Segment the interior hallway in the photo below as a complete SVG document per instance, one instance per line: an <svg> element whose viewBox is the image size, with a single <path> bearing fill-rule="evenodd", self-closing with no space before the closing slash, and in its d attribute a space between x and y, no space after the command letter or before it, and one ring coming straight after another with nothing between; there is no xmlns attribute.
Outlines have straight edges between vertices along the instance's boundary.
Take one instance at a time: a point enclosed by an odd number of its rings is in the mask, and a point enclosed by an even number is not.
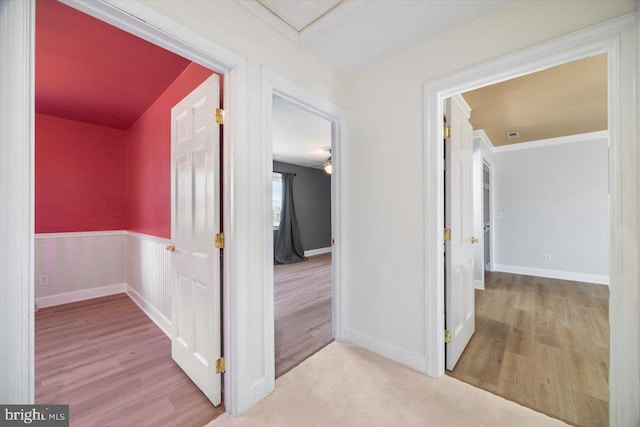
<svg viewBox="0 0 640 427"><path fill-rule="evenodd" d="M608 411L609 391L608 377L609 369L609 316L608 312L609 290L607 286L503 273L486 273L484 291L476 290L476 331L453 371L447 372L451 376L539 411L580 426L607 426L609 419Z"/></svg>
<svg viewBox="0 0 640 427"><path fill-rule="evenodd" d="M171 344L169 339L125 293L42 309L35 314L35 404L70 404L70 426L141 426L145 425L202 426L224 412L224 406L214 407L171 358Z"/></svg>
<svg viewBox="0 0 640 427"><path fill-rule="evenodd" d="M566 426L564 423L449 377L433 378L363 349L338 342L333 342L276 381L275 391L239 417L224 414L206 427L331 427L335 426L364 427L495 427L510 426L527 427Z"/></svg>
<svg viewBox="0 0 640 427"><path fill-rule="evenodd" d="M331 259L331 253L309 257L306 261L287 265L274 265L274 296L275 304L274 308L275 326L275 363L276 379L284 374L332 341Z"/></svg>

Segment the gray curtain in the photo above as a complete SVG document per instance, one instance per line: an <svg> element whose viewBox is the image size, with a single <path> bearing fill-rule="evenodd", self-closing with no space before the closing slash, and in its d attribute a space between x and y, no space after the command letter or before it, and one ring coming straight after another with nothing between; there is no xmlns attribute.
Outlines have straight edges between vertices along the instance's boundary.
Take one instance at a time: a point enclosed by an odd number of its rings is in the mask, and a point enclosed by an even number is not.
<svg viewBox="0 0 640 427"><path fill-rule="evenodd" d="M274 260L275 264L289 264L306 260L302 244L295 211L293 197L293 185L294 173L282 173L283 189L283 198L282 202L280 222L274 249Z"/></svg>

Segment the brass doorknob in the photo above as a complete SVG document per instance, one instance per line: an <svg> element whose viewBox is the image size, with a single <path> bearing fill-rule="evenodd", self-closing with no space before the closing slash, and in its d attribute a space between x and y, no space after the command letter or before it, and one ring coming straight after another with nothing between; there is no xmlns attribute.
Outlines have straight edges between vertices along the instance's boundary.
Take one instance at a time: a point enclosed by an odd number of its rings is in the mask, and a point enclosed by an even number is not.
<svg viewBox="0 0 640 427"><path fill-rule="evenodd" d="M471 238L471 243L473 244L477 244L479 241L479 239L473 236Z"/></svg>
<svg viewBox="0 0 640 427"><path fill-rule="evenodd" d="M173 252L177 251L176 250L176 246L175 243L172 243L168 245L164 248L168 251Z"/></svg>

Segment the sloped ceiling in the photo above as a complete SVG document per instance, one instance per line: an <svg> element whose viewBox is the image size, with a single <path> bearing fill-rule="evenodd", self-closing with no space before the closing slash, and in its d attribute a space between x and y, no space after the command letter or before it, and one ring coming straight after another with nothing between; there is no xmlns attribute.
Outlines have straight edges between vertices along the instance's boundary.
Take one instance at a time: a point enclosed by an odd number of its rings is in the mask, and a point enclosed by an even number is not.
<svg viewBox="0 0 640 427"><path fill-rule="evenodd" d="M607 54L602 54L576 61L462 94L472 110L470 120L475 130L480 129L484 130L494 146L499 146L604 130L608 128L607 109ZM519 132L519 138L509 139L506 135L511 132Z"/></svg>
<svg viewBox="0 0 640 427"><path fill-rule="evenodd" d="M190 61L58 2L54 0L36 0L36 112L113 128L126 129L144 112L190 63Z"/></svg>

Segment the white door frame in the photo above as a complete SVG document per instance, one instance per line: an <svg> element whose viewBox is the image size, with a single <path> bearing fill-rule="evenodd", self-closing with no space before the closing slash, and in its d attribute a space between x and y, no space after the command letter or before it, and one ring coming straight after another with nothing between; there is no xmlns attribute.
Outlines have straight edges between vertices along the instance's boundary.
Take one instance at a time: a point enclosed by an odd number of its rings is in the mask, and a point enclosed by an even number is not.
<svg viewBox="0 0 640 427"><path fill-rule="evenodd" d="M0 220L0 300L0 401L4 404L18 404L34 401L34 251L33 247L34 231L34 107L35 3L24 1L1 1L0 6L0 26L2 34L0 38L0 111L0 193L2 197Z"/></svg>
<svg viewBox="0 0 640 427"><path fill-rule="evenodd" d="M608 53L609 128L611 185L610 210L611 216L610 245L610 417L611 425L636 425L640 417L640 386L639 381L640 337L635 326L638 321L637 308L639 303L638 280L638 213L637 136L636 59L636 14L634 13L604 23L428 82L424 87L424 125L425 245L426 253L425 274L426 354L428 374L437 377L444 375L444 268L442 231L444 227L442 100L453 95L518 77L557 65L604 52Z"/></svg>
<svg viewBox="0 0 640 427"><path fill-rule="evenodd" d="M495 230L494 223L495 225L494 210L494 171L493 160L486 156L484 152L482 154L482 166L486 165L489 171L489 207L490 229L489 237L490 253L489 269L486 268L486 259L483 267L483 271L493 271L495 249ZM484 188L483 188L481 200L484 205L484 189ZM483 224L484 222L484 206L483 207Z"/></svg>
<svg viewBox="0 0 640 427"><path fill-rule="evenodd" d="M262 96L263 140L265 141L266 161L263 165L263 180L265 213L262 239L265 257L269 260L265 280L267 287L265 305L266 321L264 326L265 346L265 359L267 386L272 391L275 387L274 293L273 240L273 222L271 206L272 191L273 149L272 127L273 121L273 95L278 96L313 114L329 120L332 124L332 162L334 166L331 178L331 217L333 242L332 247L332 334L334 339L340 341L345 337L344 327L345 323L346 292L344 284L345 270L346 235L345 231L346 219L346 138L347 134L346 113L341 108L262 66Z"/></svg>
<svg viewBox="0 0 640 427"><path fill-rule="evenodd" d="M246 288L249 284L236 280L237 265L246 260L251 238L247 229L238 227L237 223L246 224L247 210L235 195L246 191L249 185L247 177L248 129L247 111L248 99L247 60L233 53L159 12L150 5L138 2L63 0L65 4L200 64L224 75L224 94L228 132L224 132L224 209L222 213L227 245L225 249L223 286L223 341L226 364L224 402L227 412L238 414L252 406L257 400L250 392L251 385L243 373L248 371L249 335L245 319L250 316ZM17 40L23 41L24 48L2 62L2 77L20 72L20 77L11 81L11 91L3 91L1 123L11 123L12 127L2 128L11 138L11 145L24 151L24 156L16 154L12 159L14 166L12 181L24 179L25 186L15 185L5 201L14 201L22 208L20 223L12 218L2 218L2 224L16 229L21 235L2 239L2 254L5 247L24 248L23 253L15 254L17 273L13 292L21 296L13 302L20 314L12 317L10 322L3 322L0 331L2 337L12 337L20 331L20 341L12 340L12 352L2 353L3 363L12 374L6 383L3 370L3 388L0 392L3 402L5 394L17 403L34 402L33 281L33 220L34 214L33 191L34 185L33 156L35 145L33 125L35 91L33 82L35 49L32 44L35 27L35 0L15 2L3 2L9 5L7 20L19 27L15 32ZM12 154L2 138L2 154ZM10 357L18 352L15 347L20 348L21 358ZM5 171L3 167L0 184L5 182ZM13 111L6 110L4 105L13 105Z"/></svg>
<svg viewBox="0 0 640 427"><path fill-rule="evenodd" d="M483 166L485 164L489 167L490 173L490 190L489 213L491 220L490 243L490 267L488 271L493 271L495 255L495 239L494 196L494 175L495 171L494 166L494 159L493 157L494 147L483 129L474 131L474 139L479 139L482 162ZM481 193L481 201L484 202L484 192ZM487 271L484 265L483 270Z"/></svg>

